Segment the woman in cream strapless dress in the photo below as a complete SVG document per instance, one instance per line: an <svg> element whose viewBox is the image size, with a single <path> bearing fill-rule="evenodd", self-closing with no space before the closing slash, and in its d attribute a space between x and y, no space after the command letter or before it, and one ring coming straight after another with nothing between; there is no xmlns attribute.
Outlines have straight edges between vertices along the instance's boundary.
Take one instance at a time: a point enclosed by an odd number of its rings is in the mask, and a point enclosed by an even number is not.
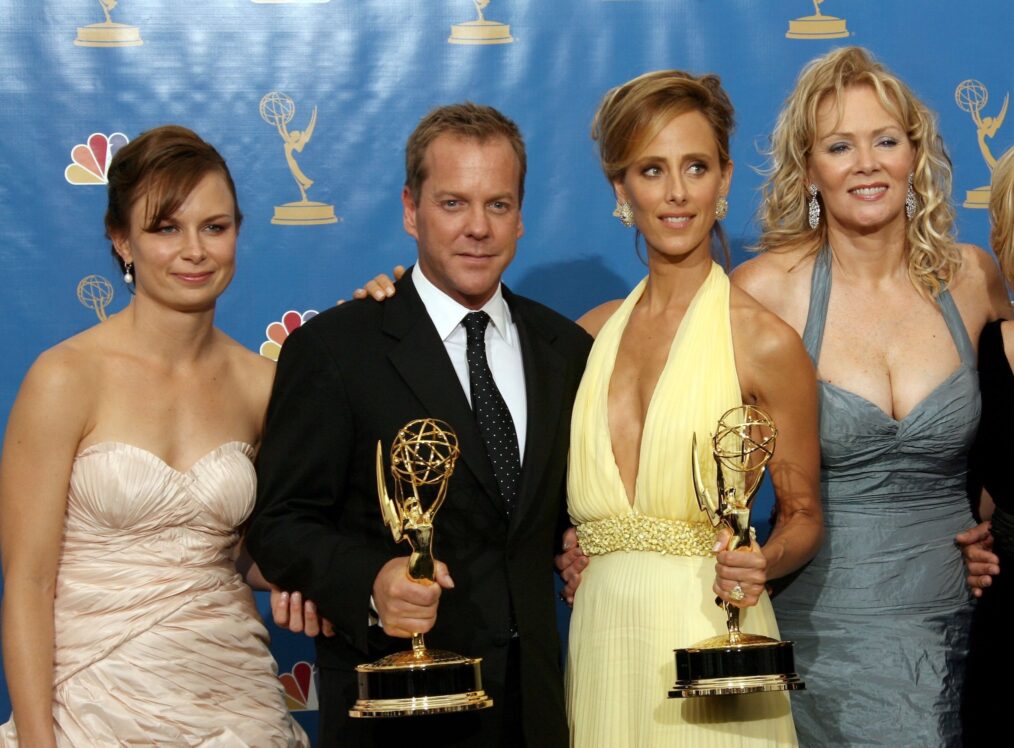
<svg viewBox="0 0 1014 748"><path fill-rule="evenodd" d="M252 461L273 376L272 365L213 328L215 302L232 278L240 216L229 171L216 151L188 129L163 126L146 133L117 152L110 167L107 231L134 297L126 310L42 354L27 374L9 418L0 473L0 523L5 589L3 608L4 663L14 716L0 731L0 746L102 746L125 745L308 747L306 735L290 717L251 592L236 568L241 526L254 506L255 476Z"/></svg>

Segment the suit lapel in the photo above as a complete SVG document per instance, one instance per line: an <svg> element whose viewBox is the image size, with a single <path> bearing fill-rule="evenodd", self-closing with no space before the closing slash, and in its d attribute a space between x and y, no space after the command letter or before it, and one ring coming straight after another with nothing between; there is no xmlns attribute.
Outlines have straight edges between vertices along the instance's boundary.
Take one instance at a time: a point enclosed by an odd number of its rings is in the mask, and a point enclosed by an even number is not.
<svg viewBox="0 0 1014 748"><path fill-rule="evenodd" d="M383 332L400 342L389 354L389 359L409 388L422 403L430 416L446 421L455 429L458 438L463 462L476 478L498 512L503 513L503 504L478 426L444 346L410 279L411 271L397 284L397 292L394 297L384 302Z"/></svg>
<svg viewBox="0 0 1014 748"><path fill-rule="evenodd" d="M504 294L511 308L512 317L517 327L522 348L527 406L526 443L518 501L510 523L511 532L518 527L540 498L538 492L543 474L554 447L554 441L560 437L556 430L563 396L566 360L553 346L553 338L527 320L510 293L505 287Z"/></svg>

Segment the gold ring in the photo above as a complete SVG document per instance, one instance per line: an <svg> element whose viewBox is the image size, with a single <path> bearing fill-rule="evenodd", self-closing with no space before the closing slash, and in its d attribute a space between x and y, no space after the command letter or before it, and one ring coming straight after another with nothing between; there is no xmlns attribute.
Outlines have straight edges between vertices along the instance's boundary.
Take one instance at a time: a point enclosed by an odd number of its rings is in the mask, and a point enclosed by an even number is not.
<svg viewBox="0 0 1014 748"><path fill-rule="evenodd" d="M744 591L739 583L737 583L734 588L730 591L729 595L732 600L738 602L744 599L745 595Z"/></svg>

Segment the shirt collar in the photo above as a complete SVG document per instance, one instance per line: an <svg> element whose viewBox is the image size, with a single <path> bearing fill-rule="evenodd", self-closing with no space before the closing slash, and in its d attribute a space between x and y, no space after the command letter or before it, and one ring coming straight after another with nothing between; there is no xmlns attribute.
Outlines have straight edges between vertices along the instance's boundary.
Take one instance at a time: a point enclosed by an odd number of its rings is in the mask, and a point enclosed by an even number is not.
<svg viewBox="0 0 1014 748"><path fill-rule="evenodd" d="M411 279L421 300L434 324L441 339L446 341L460 323L466 314L475 311L460 304L434 285L425 275L417 263L411 275ZM510 311L502 293L502 284L498 283L493 296L480 308L490 316L493 327L502 338L508 339L508 326L511 321Z"/></svg>

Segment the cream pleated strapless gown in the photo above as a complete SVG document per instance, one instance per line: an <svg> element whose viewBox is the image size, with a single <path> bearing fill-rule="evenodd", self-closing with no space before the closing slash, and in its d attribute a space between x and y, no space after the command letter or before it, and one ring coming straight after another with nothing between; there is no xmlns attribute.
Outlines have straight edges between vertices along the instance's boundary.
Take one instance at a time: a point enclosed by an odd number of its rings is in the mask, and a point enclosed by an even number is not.
<svg viewBox="0 0 1014 748"><path fill-rule="evenodd" d="M252 510L255 482L251 446L238 442L223 444L182 473L146 450L119 442L103 442L87 448L76 457L72 471L55 601L54 717L58 746L146 745L268 748L310 745L304 733L288 714L263 625L250 591L233 566L239 528ZM1 746L19 745L15 726L12 721L0 728Z"/></svg>
<svg viewBox="0 0 1014 748"><path fill-rule="evenodd" d="M691 445L694 432L705 445L723 412L742 403L731 337L729 280L717 263L695 296L675 336L646 414L633 507L629 502L614 458L608 424L608 389L620 341L633 307L641 297L646 281L637 286L600 331L589 358L573 410L568 486L569 510L584 549L591 557L574 601L567 666L567 704L573 744L579 748L639 748L653 746L696 748L796 745L789 700L785 693L679 699L667 698L675 679L674 650L726 631L725 612L714 603L714 530L698 507L692 483ZM766 594L758 605L743 612L742 630L778 638L778 629ZM714 471L712 460L705 459L701 468Z"/></svg>

